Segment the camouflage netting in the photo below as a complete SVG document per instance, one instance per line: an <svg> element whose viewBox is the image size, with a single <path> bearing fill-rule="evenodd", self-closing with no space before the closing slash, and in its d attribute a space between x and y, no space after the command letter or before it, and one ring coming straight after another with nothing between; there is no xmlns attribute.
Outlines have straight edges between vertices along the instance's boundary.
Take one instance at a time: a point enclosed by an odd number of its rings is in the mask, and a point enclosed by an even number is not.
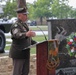
<svg viewBox="0 0 76 75"><path fill-rule="evenodd" d="M57 32L58 31L56 27L60 27L58 28L62 27L66 30L67 34L65 35L70 35L71 32L76 32L76 19L61 19L59 20L52 20L50 21L52 25L52 30L53 34L52 32L53 37L54 39L54 37Z"/></svg>

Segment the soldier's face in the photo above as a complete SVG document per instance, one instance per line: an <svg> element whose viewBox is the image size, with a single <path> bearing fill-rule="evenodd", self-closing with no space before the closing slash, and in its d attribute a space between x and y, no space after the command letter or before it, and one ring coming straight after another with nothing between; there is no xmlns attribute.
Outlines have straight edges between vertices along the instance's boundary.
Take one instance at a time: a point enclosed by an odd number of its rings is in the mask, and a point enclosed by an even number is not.
<svg viewBox="0 0 76 75"><path fill-rule="evenodd" d="M22 20L25 22L27 19L27 15L26 14L22 14Z"/></svg>
<svg viewBox="0 0 76 75"><path fill-rule="evenodd" d="M19 16L19 17L23 22L27 21L27 14L20 13Z"/></svg>

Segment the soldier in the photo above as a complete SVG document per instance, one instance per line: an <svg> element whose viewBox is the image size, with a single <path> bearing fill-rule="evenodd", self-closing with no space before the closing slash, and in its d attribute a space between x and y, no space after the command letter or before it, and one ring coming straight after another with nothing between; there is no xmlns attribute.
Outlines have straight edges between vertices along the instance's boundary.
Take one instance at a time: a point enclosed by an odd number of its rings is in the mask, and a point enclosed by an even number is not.
<svg viewBox="0 0 76 75"><path fill-rule="evenodd" d="M29 29L28 25L26 24L27 18L27 9L28 8L24 7L24 2L25 4L24 0L19 0L19 8L17 10L17 14L18 20L12 25L11 30L11 34L12 42L9 54L9 57L11 57L13 61L13 75L28 75L29 71L29 64L30 60L29 62L30 56L30 49L22 50L25 48L31 45L31 44L35 44L36 43L33 39L32 41L32 37L34 37L36 35L35 32L34 32L30 30Z"/></svg>

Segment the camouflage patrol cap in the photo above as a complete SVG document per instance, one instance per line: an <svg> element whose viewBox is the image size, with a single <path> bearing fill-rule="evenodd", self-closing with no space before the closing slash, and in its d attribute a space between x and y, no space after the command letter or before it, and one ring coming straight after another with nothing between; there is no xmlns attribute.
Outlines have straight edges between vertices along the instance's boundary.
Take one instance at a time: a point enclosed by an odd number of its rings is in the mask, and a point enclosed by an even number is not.
<svg viewBox="0 0 76 75"><path fill-rule="evenodd" d="M27 10L26 1L27 0L17 0L18 5L17 8L16 12L19 13L28 14Z"/></svg>

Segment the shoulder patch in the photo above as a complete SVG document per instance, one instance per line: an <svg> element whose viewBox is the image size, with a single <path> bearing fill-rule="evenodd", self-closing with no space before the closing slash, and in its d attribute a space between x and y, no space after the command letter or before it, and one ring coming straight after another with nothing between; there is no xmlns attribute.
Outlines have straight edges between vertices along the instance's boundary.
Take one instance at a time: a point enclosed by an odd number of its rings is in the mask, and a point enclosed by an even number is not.
<svg viewBox="0 0 76 75"><path fill-rule="evenodd" d="M17 27L19 25L16 24L13 26Z"/></svg>
<svg viewBox="0 0 76 75"><path fill-rule="evenodd" d="M14 29L13 31L13 35L14 34L18 33L18 29Z"/></svg>

